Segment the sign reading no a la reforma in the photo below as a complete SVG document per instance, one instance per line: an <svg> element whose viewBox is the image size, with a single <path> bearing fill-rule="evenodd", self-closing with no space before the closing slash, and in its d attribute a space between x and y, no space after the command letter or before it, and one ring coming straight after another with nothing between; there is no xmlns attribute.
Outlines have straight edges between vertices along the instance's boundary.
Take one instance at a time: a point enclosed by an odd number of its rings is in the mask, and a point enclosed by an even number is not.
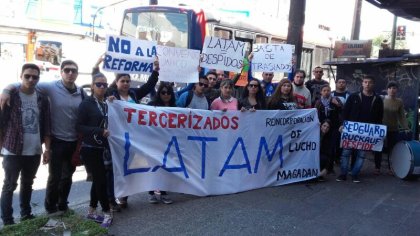
<svg viewBox="0 0 420 236"><path fill-rule="evenodd" d="M340 147L348 149L355 149L371 151L382 151L384 139L385 139L387 131L387 127L384 125L372 124L368 123L348 121L344 121L343 126L343 131L341 136L341 140Z"/></svg>
<svg viewBox="0 0 420 236"><path fill-rule="evenodd" d="M118 73L137 74L151 74L153 70L153 63L156 57L157 53L156 46L156 42L143 40L121 36L107 35L106 40L106 52L103 63L103 69L106 71Z"/></svg>
<svg viewBox="0 0 420 236"><path fill-rule="evenodd" d="M109 125L110 135L109 139L113 160L115 195L119 197L156 189L203 196L235 193L264 187L281 185L315 178L319 173L319 123L315 109L288 111L263 111L251 112L229 111L228 112L200 110L184 108L156 107L129 103L121 101L109 102Z"/></svg>
<svg viewBox="0 0 420 236"><path fill-rule="evenodd" d="M284 44L254 44L253 49L254 56L252 62L252 71L259 72L285 72L290 73L292 70L292 57L294 50L294 45Z"/></svg>
<svg viewBox="0 0 420 236"><path fill-rule="evenodd" d="M202 51L202 57L200 62L200 66L205 68L212 69L227 71L235 72L239 73L243 66L245 56L245 52L246 42L225 39L211 36L207 36L205 39Z"/></svg>

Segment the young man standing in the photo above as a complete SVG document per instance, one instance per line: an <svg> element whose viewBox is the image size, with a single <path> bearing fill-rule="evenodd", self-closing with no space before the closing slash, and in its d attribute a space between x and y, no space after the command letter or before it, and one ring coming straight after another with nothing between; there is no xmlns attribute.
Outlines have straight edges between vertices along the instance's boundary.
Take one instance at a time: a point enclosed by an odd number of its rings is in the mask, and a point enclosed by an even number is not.
<svg viewBox="0 0 420 236"><path fill-rule="evenodd" d="M301 70L296 70L292 85L293 85L293 91L295 96L297 100L298 107L302 109L305 108L311 108L311 94L309 90L304 86L304 82L306 75L305 71Z"/></svg>
<svg viewBox="0 0 420 236"><path fill-rule="evenodd" d="M193 90L188 91L183 93L179 98L177 101L177 106L180 107L186 107L194 109L198 109L209 110L209 102L204 93L205 91L209 86L209 82L207 78L208 77L202 77L198 80L200 81L194 85Z"/></svg>
<svg viewBox="0 0 420 236"><path fill-rule="evenodd" d="M265 92L265 97L267 98L271 97L274 92L276 88L277 84L272 83L273 77L274 77L274 73L272 72L263 72L262 75L263 79L261 83L261 85L263 88Z"/></svg>
<svg viewBox="0 0 420 236"><path fill-rule="evenodd" d="M375 81L373 76L365 75L362 82L362 92L358 92L350 95L344 107L343 116L344 121L351 121L369 123L378 124L382 124L383 112L384 108L382 98L374 92L374 85ZM360 150L354 150L356 153L356 158L354 166L352 169L351 174L353 182L358 183L360 182L359 173L362 168L365 159L366 151ZM347 175L349 158L353 151L353 149L343 149L341 157L341 175L335 181L345 181ZM341 126L339 130L343 130Z"/></svg>
<svg viewBox="0 0 420 236"><path fill-rule="evenodd" d="M14 224L12 203L13 199L13 193L17 186L17 181L20 174L20 193L21 221L34 218L32 214L30 205L33 181L39 166L42 152L42 143L45 143L44 160L48 160L50 153L50 105L47 97L41 93L36 91L35 88L39 80L40 70L36 64L26 64L22 66L21 77L21 82L16 89L9 91L10 97L10 106L3 107L0 114L0 138L1 154L3 157L3 168L5 173L5 177L1 195L1 215L4 225L9 225Z"/></svg>
<svg viewBox="0 0 420 236"><path fill-rule="evenodd" d="M68 208L68 198L72 183L72 178L75 168L71 162L71 158L76 149L77 143L77 135L76 128L78 108L83 98L87 96L85 92L75 84L78 74L78 66L74 61L70 60L62 61L61 68L61 73L62 79L46 83L39 83L36 87L37 91L45 94L49 97L51 114L51 158L43 160L49 164L49 175L46 190L46 195L44 204L46 211L50 214L59 211L66 211ZM12 84L7 87L6 91L3 91L0 103L1 107L8 103L10 98L7 91L13 91L16 85Z"/></svg>
<svg viewBox="0 0 420 236"><path fill-rule="evenodd" d="M318 66L314 68L313 73L314 77L313 79L306 82L305 85L307 87L311 94L311 99L312 99L311 103L312 107L313 107L315 103L321 96L320 91L321 93L321 87L324 85L329 84L327 81L323 80L322 79L323 73L323 69L319 66Z"/></svg>

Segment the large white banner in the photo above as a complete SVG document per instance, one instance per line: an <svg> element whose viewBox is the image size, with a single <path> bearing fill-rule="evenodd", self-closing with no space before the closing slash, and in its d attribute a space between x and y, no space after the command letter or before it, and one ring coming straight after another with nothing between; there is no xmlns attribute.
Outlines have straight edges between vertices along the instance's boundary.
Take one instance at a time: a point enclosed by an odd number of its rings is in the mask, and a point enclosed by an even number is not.
<svg viewBox="0 0 420 236"><path fill-rule="evenodd" d="M284 44L254 44L253 49L254 56L252 62L252 71L259 72L285 72L290 73L292 69L292 57L294 50L294 45Z"/></svg>
<svg viewBox="0 0 420 236"><path fill-rule="evenodd" d="M205 68L221 70L228 71L237 72L237 73L241 71L243 64L243 60L245 57L245 52L246 42L224 39L216 37L207 36L205 39L202 51L202 56L200 66Z"/></svg>
<svg viewBox="0 0 420 236"><path fill-rule="evenodd" d="M343 131L341 135L341 140L340 144L342 148L353 149L357 149L371 151L382 151L384 139L385 139L387 131L387 127L384 125L373 124L367 123L348 121L344 121L343 126Z"/></svg>
<svg viewBox="0 0 420 236"><path fill-rule="evenodd" d="M226 112L188 109L184 108L163 108L133 104L122 101L109 102L109 125L110 135L109 139L113 160L115 195L119 197L156 189L202 196L235 193L270 186L274 186L306 180L314 178L319 174L319 122L315 109L288 111L262 111L250 112L230 111Z"/></svg>
<svg viewBox="0 0 420 236"><path fill-rule="evenodd" d="M199 77L198 72L199 63L200 57L200 51L191 49L181 48L163 46L157 45L157 52L159 59L160 68L159 75L159 80L164 81L174 82L193 83L198 82Z"/></svg>
<svg viewBox="0 0 420 236"><path fill-rule="evenodd" d="M156 47L156 42L151 41L143 40L121 36L107 35L106 40L106 52L103 63L103 70L117 73L138 74L151 74L153 70L153 63L157 54Z"/></svg>

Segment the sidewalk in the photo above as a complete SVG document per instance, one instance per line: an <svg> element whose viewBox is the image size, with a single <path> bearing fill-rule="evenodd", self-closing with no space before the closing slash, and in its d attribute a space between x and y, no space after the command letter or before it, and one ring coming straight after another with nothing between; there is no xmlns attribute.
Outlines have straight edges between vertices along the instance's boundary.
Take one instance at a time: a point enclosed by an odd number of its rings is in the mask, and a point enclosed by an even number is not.
<svg viewBox="0 0 420 236"><path fill-rule="evenodd" d="M128 235L281 235L420 235L420 181L404 181L392 176L385 174L378 176L373 175L374 164L372 159L367 159L361 174L362 183L342 182L335 182L336 175L329 175L326 182L301 183L262 189L229 195L202 197L173 193L169 195L174 201L173 205L155 204L148 203L148 195L144 193L129 197L129 207L120 213L115 213L114 222L110 229L110 234L121 236ZM85 214L87 205L78 209L81 214Z"/></svg>

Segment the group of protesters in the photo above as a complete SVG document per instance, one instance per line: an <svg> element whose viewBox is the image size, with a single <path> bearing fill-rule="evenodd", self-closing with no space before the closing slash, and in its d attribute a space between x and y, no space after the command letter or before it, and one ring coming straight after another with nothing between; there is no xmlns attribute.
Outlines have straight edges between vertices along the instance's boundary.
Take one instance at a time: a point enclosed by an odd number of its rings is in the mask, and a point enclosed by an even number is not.
<svg viewBox="0 0 420 236"><path fill-rule="evenodd" d="M363 76L362 91L350 95L346 90L346 81L339 77L336 82L336 90L332 92L329 83L322 79L324 69L316 66L313 71L314 78L304 83L306 71L297 69L292 80L282 79L277 83L273 82L274 72L264 72L262 81L250 76L245 87L237 86L239 74L233 79L229 79L223 71L211 70L199 77L198 82L187 86L182 90L175 92L173 83L159 82L158 91L154 91L159 79L159 62L157 58L153 64L153 71L145 84L138 88L131 88L131 76L127 74L116 74L114 81L108 85L108 79L99 69L101 58L95 65L92 72L91 97L75 84L78 73L78 64L70 60L63 61L61 65L61 80L45 83L38 83L40 79L40 70L35 64L26 64L22 67L20 83L8 85L3 91L1 98L0 142L5 178L1 196L1 215L4 225L14 224L12 203L13 193L17 186L17 179L21 177L20 194L21 220L33 219L30 203L33 182L42 157L42 163L50 165L44 205L48 215L68 211L68 199L76 166L72 162L73 154L78 151L92 182L89 207L87 218L97 221L104 227L110 227L114 212L128 207L128 196L116 199L114 192L112 161L107 138L110 134L108 127L108 109L106 101L119 100L137 104L149 93L155 94L148 105L162 107L183 107L193 109L252 112L259 110L287 110L316 108L320 122L321 139L320 156L321 175L317 178L321 181L327 173L334 173L334 163L341 163L341 172L336 181L345 181L350 167L353 182L360 182L359 175L366 154L363 150L340 149L340 132L344 120L379 124L383 123L388 126L388 150L395 144L399 123L408 130L401 99L396 98L398 87L397 82L390 82L387 87L388 94L384 99L374 92L375 77ZM151 189L149 203L173 203L166 192ZM375 155L376 173L380 171L381 155ZM98 203L102 206L103 216L96 211ZM347 163L353 154L354 164Z"/></svg>

